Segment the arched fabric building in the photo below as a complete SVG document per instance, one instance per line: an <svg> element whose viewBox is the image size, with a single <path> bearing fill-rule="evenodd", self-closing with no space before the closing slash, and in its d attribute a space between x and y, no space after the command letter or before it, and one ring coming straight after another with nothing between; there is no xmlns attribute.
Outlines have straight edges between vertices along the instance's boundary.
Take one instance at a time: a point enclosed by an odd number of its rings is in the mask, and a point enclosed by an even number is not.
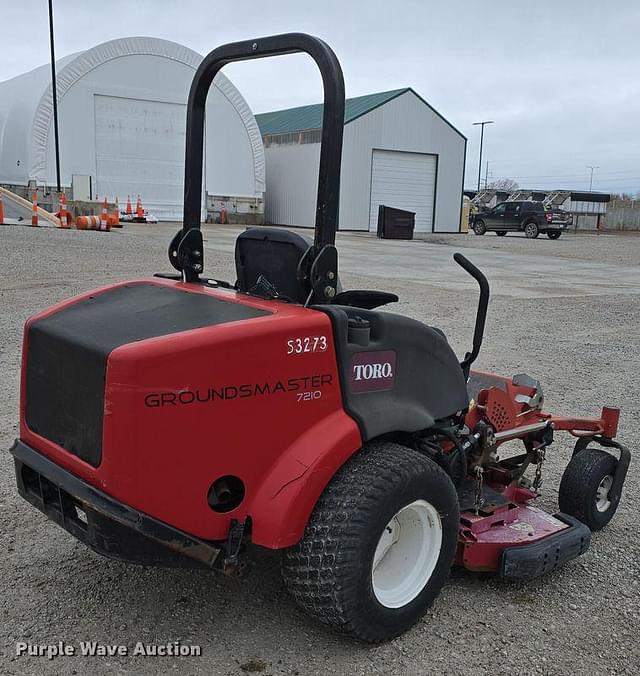
<svg viewBox="0 0 640 676"><path fill-rule="evenodd" d="M64 187L74 185L76 192L90 191L92 196L126 199L127 194L142 196L144 206L162 219L181 219L182 212L186 103L191 80L203 56L183 46L169 41L146 37L133 37L110 41L57 61L58 109L60 140L61 180ZM235 198L255 206L262 201L264 189L264 154L261 136L252 113L241 95L223 74L216 77L207 102L205 187L210 197ZM27 185L30 179L54 187L56 178L50 65L46 65L0 84L0 184ZM73 195L78 200L89 196Z"/></svg>

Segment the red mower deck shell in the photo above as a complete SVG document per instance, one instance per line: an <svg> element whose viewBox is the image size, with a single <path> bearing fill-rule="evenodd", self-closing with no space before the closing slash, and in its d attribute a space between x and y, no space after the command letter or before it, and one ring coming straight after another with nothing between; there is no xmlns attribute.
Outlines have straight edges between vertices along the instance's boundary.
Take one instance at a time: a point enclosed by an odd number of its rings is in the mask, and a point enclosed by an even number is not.
<svg viewBox="0 0 640 676"><path fill-rule="evenodd" d="M324 313L281 302L268 301L222 289L155 278L104 287L73 298L32 317L25 326L21 394L20 438L67 470L125 504L205 540L225 540L231 519L244 520L248 514L252 518L252 542L271 548L288 547L299 540L316 501L339 467L363 444L357 424L344 412L330 320ZM109 289L141 282L171 286L268 311L268 316L179 332L124 345L113 350L107 362L102 459L98 467L94 467L29 429L25 418L27 337L31 323ZM218 514L208 505L207 496L212 482L224 475L240 476L246 487L246 497L236 510ZM288 354L288 341L309 336L326 337L326 350ZM239 396L240 385L251 385L242 393L253 392L250 396ZM310 402L300 395L309 392L318 398Z"/></svg>

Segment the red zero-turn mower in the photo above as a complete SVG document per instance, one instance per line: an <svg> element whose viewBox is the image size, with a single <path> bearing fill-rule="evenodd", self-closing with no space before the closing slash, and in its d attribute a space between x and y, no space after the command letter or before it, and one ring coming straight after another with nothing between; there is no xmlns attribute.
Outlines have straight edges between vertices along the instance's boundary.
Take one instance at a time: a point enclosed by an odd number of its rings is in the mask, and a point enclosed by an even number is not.
<svg viewBox="0 0 640 676"><path fill-rule="evenodd" d="M377 310L398 298L389 292L341 290L335 248L344 111L344 83L339 63L327 44L305 34L290 34L221 46L205 57L194 78L187 106L184 224L169 246L169 259L178 272L103 287L61 303L30 318L25 326L21 392L20 439L12 446L20 495L92 549L109 557L147 564L204 566L236 576L246 571L251 544L283 551L283 581L302 608L330 626L368 642L384 641L404 632L420 618L438 594L453 562L474 571L492 571L509 580L526 580L553 570L588 549L591 531L607 524L617 509L630 458L629 451L615 440L619 410L603 407L600 418L562 418L544 412L541 385L530 376L503 377L469 371L480 350L489 295L486 277L459 253L453 258L479 283L481 292L472 350L460 363L440 330L403 316ZM226 63L305 51L319 66L324 84L323 127L314 243L293 232L271 228L251 228L236 238L236 284L202 277L204 245L200 228L205 102L213 78ZM564 430L579 438L558 490L561 513L550 515L531 504L540 493L542 464L555 432ZM521 439L524 452L501 457L502 443Z"/></svg>

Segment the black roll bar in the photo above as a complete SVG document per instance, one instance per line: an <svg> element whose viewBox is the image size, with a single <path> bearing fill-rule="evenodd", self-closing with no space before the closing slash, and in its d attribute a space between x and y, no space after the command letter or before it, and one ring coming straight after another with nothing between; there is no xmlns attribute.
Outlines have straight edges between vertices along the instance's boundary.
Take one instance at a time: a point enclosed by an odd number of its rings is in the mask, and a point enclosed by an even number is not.
<svg viewBox="0 0 640 676"><path fill-rule="evenodd" d="M478 307L475 324L472 348L471 352L466 352L464 360L460 363L465 378L469 379L470 368L473 363L479 354L483 339L490 293L489 283L485 275L472 263L466 257L459 253L455 253L453 257L456 263L462 267L467 273L475 279L479 286L480 290L480 294Z"/></svg>
<svg viewBox="0 0 640 676"><path fill-rule="evenodd" d="M324 91L324 101L314 244L319 249L328 244L334 245L338 217L341 157L344 120L344 83L342 70L335 54L324 41L304 33L290 33L221 45L206 56L197 70L191 85L187 106L184 196L184 214L179 261L186 281L193 281L202 270L202 251L198 250L201 239L194 233L187 239L188 232L200 229L205 112L207 95L214 78L221 69L229 63L301 52L305 52L313 58L321 73Z"/></svg>

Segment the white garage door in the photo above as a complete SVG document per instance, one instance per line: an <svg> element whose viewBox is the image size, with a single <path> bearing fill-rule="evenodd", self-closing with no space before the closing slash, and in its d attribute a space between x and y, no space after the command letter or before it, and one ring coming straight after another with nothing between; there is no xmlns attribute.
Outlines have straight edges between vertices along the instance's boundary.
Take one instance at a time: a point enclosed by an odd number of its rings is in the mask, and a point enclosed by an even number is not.
<svg viewBox="0 0 640 676"><path fill-rule="evenodd" d="M106 195L110 201L118 197L123 208L127 195L131 195L134 207L136 197L140 193L144 208L157 217L166 220L180 220L182 216L186 105L99 95L95 95L96 192L101 199Z"/></svg>
<svg viewBox="0 0 640 676"><path fill-rule="evenodd" d="M415 212L415 231L432 232L437 159L435 155L373 149L372 165L370 215L369 229L374 232L377 228L378 210L380 204L387 206Z"/></svg>

